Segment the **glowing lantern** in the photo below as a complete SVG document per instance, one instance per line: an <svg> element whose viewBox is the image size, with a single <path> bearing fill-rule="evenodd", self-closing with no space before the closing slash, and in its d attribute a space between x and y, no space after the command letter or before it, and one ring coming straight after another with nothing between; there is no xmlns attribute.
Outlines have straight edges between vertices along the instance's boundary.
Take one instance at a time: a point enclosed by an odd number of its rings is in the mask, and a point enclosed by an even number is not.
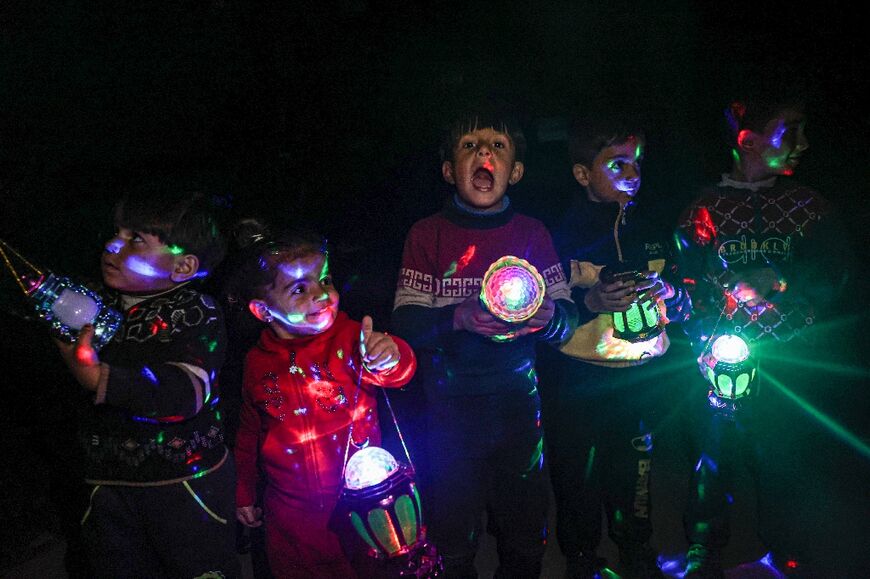
<svg viewBox="0 0 870 579"><path fill-rule="evenodd" d="M50 272L44 274L0 239L0 255L21 289L33 305L39 318L48 324L53 334L69 343L75 341L82 327L89 324L94 326L92 345L95 350L99 350L110 341L122 322L122 315L115 310L105 305L96 293L66 277L57 276ZM5 251L4 247L17 257L32 271L26 275L19 275Z"/></svg>
<svg viewBox="0 0 870 579"><path fill-rule="evenodd" d="M546 291L546 286L542 277L534 266L527 261L514 256L503 256L490 265L484 276L480 296L481 305L496 317L510 324L522 324L534 316L542 304ZM494 337L498 341L506 341L516 337L514 332Z"/></svg>
<svg viewBox="0 0 870 579"><path fill-rule="evenodd" d="M700 357L700 369L712 386L710 396L712 405L722 408L729 405L736 409L735 402L754 394L753 385L756 374L756 365L746 342L736 335L725 334L714 338L711 346L707 352Z"/></svg>
<svg viewBox="0 0 870 579"><path fill-rule="evenodd" d="M657 302L648 300L642 301L636 300L626 312L612 312L613 319L614 337L630 342L640 342L652 339L660 335L663 330L662 316ZM639 272L629 271L617 273L608 267L604 267L599 274L602 283L609 284L619 281L640 281L644 279Z"/></svg>
<svg viewBox="0 0 870 579"><path fill-rule="evenodd" d="M391 454L382 448L370 446L355 453L348 462L345 471L345 485L340 497L339 510L345 512L350 525L367 546L369 555L374 558L388 560L399 576L416 577L434 577L440 573L441 565L433 546L426 541L426 530L423 524L419 493L410 468L397 462Z"/></svg>

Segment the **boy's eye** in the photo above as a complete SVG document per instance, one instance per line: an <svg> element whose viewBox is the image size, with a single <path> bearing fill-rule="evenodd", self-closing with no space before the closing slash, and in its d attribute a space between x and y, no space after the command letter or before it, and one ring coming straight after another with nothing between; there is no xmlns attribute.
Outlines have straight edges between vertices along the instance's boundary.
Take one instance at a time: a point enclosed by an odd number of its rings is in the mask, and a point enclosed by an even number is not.
<svg viewBox="0 0 870 579"><path fill-rule="evenodd" d="M505 144L503 142L497 141L493 143L493 147L498 149L502 149L505 148Z"/></svg>
<svg viewBox="0 0 870 579"><path fill-rule="evenodd" d="M608 170L613 173L617 173L621 170L622 166L621 162L615 161L610 161L607 165Z"/></svg>
<svg viewBox="0 0 870 579"><path fill-rule="evenodd" d="M303 294L305 290L305 286L300 284L295 286L291 289L291 294Z"/></svg>
<svg viewBox="0 0 870 579"><path fill-rule="evenodd" d="M328 275L321 278L320 283L323 285L333 286L333 280L331 275Z"/></svg>
<svg viewBox="0 0 870 579"><path fill-rule="evenodd" d="M462 143L461 147L465 149L470 149L475 147L475 143L470 141L465 141L467 142Z"/></svg>
<svg viewBox="0 0 870 579"><path fill-rule="evenodd" d="M145 241L143 237L138 233L137 232L133 232L131 236L130 241L133 243L141 243Z"/></svg>

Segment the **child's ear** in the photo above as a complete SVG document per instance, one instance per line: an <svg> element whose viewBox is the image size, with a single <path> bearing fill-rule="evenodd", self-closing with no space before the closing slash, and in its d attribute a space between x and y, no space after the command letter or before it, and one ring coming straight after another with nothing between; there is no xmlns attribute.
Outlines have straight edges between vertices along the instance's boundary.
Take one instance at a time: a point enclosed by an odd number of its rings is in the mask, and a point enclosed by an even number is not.
<svg viewBox="0 0 870 579"><path fill-rule="evenodd" d="M588 167L582 164L578 163L573 166L572 171L574 177L576 181L584 187L588 187L590 182L591 173Z"/></svg>
<svg viewBox="0 0 870 579"><path fill-rule="evenodd" d="M187 281L197 276L199 269L199 260L195 255L187 254L188 255L179 256L176 260L170 277L173 282L180 283Z"/></svg>
<svg viewBox="0 0 870 579"><path fill-rule="evenodd" d="M453 173L453 169L451 161L444 161L442 164L442 175L445 181L450 184L455 185L455 179Z"/></svg>
<svg viewBox="0 0 870 579"><path fill-rule="evenodd" d="M257 299L253 299L249 301L248 308L251 313L259 320L265 323L270 323L273 319L268 306L264 301Z"/></svg>
<svg viewBox="0 0 870 579"><path fill-rule="evenodd" d="M524 167L523 162L515 161L509 180L509 184L513 185L520 181L524 173Z"/></svg>

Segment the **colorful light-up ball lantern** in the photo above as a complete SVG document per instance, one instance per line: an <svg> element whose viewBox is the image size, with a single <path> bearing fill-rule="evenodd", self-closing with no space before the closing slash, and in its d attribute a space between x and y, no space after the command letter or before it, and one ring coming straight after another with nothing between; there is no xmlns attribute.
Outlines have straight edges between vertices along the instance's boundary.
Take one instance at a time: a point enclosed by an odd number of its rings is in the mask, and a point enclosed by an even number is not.
<svg viewBox="0 0 870 579"><path fill-rule="evenodd" d="M419 492L413 478L413 471L408 467L399 463L389 452L379 447L371 446L358 451L349 459L345 471L345 485L340 497L340 509L347 513L350 524L367 546L369 555L377 559L392 560L391 569L396 569L399 576L414 577L435 577L440 574L441 564L433 546L426 541L426 530L423 524Z"/></svg>
<svg viewBox="0 0 870 579"><path fill-rule="evenodd" d="M96 293L66 277L61 277L50 273L36 277L26 277L24 281L28 296L40 318L49 325L54 335L68 342L74 342L83 326L90 324L94 326L92 345L95 350L99 350L110 341L122 322L121 314L104 304Z"/></svg>
<svg viewBox="0 0 870 579"><path fill-rule="evenodd" d="M664 326L662 316L657 302L648 300L642 301L636 300L626 312L612 312L613 319L614 337L623 340L634 343L650 340L657 337L663 332ZM632 281L639 282L645 279L639 272L633 271L618 272L607 266L600 271L599 278L602 283L609 284L619 281Z"/></svg>
<svg viewBox="0 0 870 579"><path fill-rule="evenodd" d="M480 294L480 302L484 308L502 321L520 326L533 317L542 305L546 292L545 282L535 267L526 260L513 256L504 256L495 261L485 273ZM495 341L507 341L516 338L516 332L493 337Z"/></svg>
<svg viewBox="0 0 870 579"><path fill-rule="evenodd" d="M712 386L709 395L710 402L714 407L725 410L735 410L744 399L755 394L754 386L756 374L756 364L750 353L748 345L743 339L735 335L725 334L713 338L711 346L699 359L700 369Z"/></svg>

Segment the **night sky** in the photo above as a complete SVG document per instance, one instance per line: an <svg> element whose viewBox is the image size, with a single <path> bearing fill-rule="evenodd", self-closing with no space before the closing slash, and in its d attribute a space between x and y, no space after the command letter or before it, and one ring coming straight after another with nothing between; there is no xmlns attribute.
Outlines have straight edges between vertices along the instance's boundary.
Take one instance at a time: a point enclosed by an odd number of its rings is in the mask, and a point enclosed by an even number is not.
<svg viewBox="0 0 870 579"><path fill-rule="evenodd" d="M650 2L389 2L385 0L296 1L253 3L236 0L149 2L3 0L0 9L0 236L42 266L87 278L96 276L102 242L112 232L111 208L126 186L169 173L232 201L229 218L258 213L279 223L312 226L330 237L343 304L352 316L374 313L376 328L387 324L404 236L413 222L439 209L445 198L437 149L441 126L463 105L485 99L505 105L521 119L529 144L525 176L509 193L516 206L551 225L574 193L563 130L567 119L581 111L612 106L636 110L645 123L648 142L641 196L655 201L661 219L671 222L700 187L731 167L723 138L721 110L743 83L802 79L809 87L808 149L796 177L817 188L841 208L854 248L864 247L869 174L866 153L870 127L868 113L867 34L851 3L699 2L681 0ZM21 321L22 302L7 275L0 282L5 381L4 404L19 413L21 432L31 440L57 437L65 418L51 383L60 371L43 331ZM857 277L858 306L866 307L866 282Z"/></svg>

